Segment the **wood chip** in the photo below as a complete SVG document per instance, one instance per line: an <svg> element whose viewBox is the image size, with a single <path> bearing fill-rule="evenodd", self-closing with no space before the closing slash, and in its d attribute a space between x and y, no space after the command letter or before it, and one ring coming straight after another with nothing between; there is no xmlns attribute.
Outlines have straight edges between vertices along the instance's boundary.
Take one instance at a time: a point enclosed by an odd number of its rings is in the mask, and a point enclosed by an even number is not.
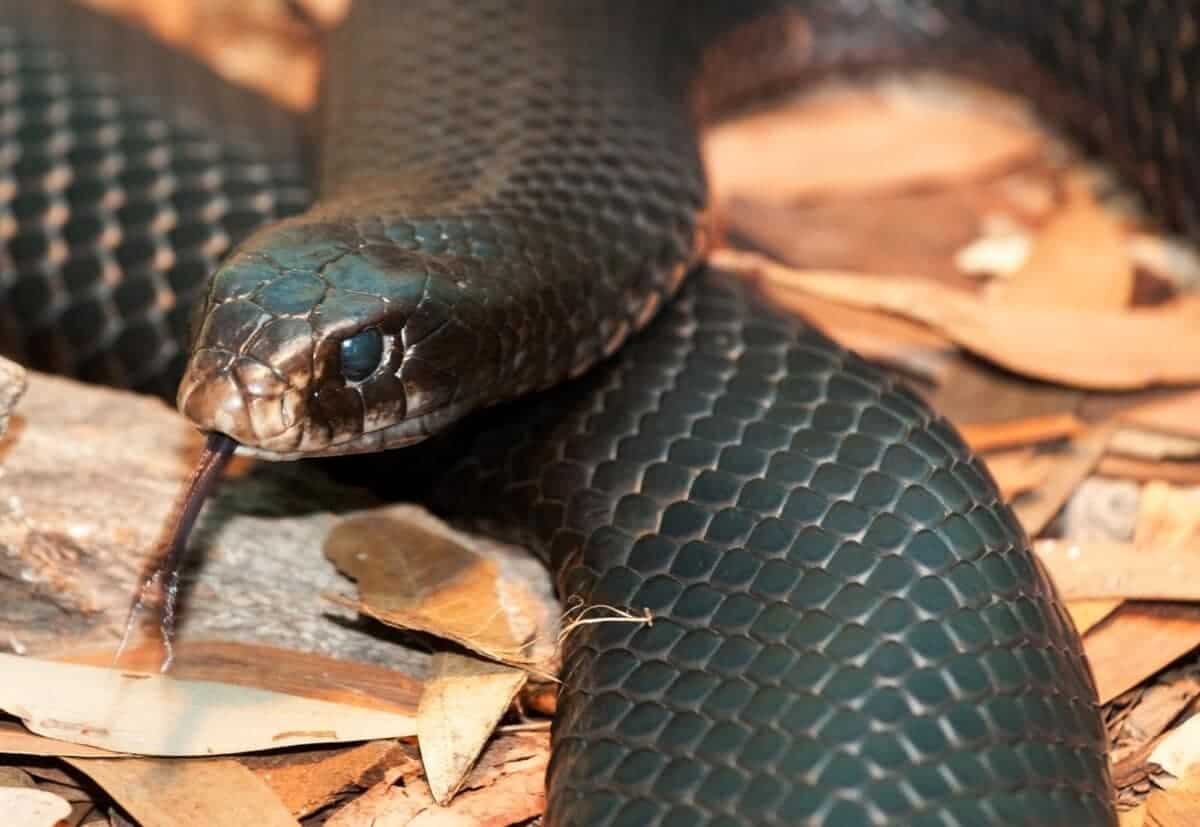
<svg viewBox="0 0 1200 827"><path fill-rule="evenodd" d="M523 670L452 652L438 652L434 658L432 673L422 697L418 715L418 736L426 777L434 798L440 804L446 805L458 792L499 722L526 681L526 674Z"/></svg>
<svg viewBox="0 0 1200 827"><path fill-rule="evenodd" d="M297 827L299 823L288 811L267 785L248 769L234 759L176 760L140 759L93 759L71 758L66 760L97 783L126 811L145 827L212 827L216 825L253 825L257 827Z"/></svg>

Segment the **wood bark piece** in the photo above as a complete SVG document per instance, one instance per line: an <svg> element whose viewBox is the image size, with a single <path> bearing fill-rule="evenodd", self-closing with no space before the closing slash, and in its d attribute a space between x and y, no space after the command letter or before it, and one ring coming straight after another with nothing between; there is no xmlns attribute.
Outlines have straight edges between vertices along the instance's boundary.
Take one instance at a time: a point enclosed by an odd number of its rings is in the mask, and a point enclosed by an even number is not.
<svg viewBox="0 0 1200 827"><path fill-rule="evenodd" d="M66 760L97 783L125 810L139 822L140 827L213 827L217 825L246 825L254 827L298 827L299 822L291 815L269 787L251 771L234 759L170 760L146 759L93 759L71 758Z"/></svg>
<svg viewBox="0 0 1200 827"><path fill-rule="evenodd" d="M1106 703L1200 646L1200 607L1180 604L1153 604L1128 602L1084 636L1084 647L1097 684L1100 703Z"/></svg>
<svg viewBox="0 0 1200 827"><path fill-rule="evenodd" d="M116 649L143 564L164 531L173 500L190 471L202 441L194 428L160 400L31 373L28 392L15 413L19 423L0 443L0 645L16 652L48 656L83 649ZM379 504L363 491L332 482L319 468L306 463L252 463L237 459L206 509L192 542L192 562L184 573L179 642L219 639L280 647L389 666L420 676L428 657L397 646L379 631L320 598L323 592L351 594L354 589L321 554L322 543L341 513Z"/></svg>
<svg viewBox="0 0 1200 827"><path fill-rule="evenodd" d="M334 803L352 787L366 788L381 780L385 772L399 766L412 775L420 774L420 765L414 747L391 740L380 740L349 747L324 748L313 750L278 752L240 756L238 760L249 768L272 789L293 816L302 818Z"/></svg>

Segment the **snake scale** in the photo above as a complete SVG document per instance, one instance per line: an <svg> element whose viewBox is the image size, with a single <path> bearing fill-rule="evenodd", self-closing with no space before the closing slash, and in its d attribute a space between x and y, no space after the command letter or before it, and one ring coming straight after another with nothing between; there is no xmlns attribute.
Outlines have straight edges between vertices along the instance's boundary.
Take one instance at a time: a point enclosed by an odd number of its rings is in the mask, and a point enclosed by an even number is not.
<svg viewBox="0 0 1200 827"><path fill-rule="evenodd" d="M654 625L592 625L568 639L548 787L547 825L1115 825L1103 727L1077 635L985 469L949 426L900 383L770 305L743 280L698 266L712 236L697 131L738 103L838 71L917 65L947 66L1020 89L1130 173L1165 221L1196 231L1200 167L1187 149L1200 128L1198 21L1183 0L758 0L743 3L600 0L358 0L331 43L316 128L320 150L310 165L303 124L139 33L62 1L0 0L0 348L32 366L173 397L194 422L275 458L379 450L433 435L440 464L427 497L443 515L525 543L549 561L563 596L653 612ZM415 468L422 446L395 454L396 476Z"/></svg>

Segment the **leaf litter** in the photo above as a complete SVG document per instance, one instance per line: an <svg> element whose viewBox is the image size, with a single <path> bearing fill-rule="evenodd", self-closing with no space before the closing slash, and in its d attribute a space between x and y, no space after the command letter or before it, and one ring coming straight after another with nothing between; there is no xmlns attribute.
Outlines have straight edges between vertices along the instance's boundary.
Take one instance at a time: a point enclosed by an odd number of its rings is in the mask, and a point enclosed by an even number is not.
<svg viewBox="0 0 1200 827"><path fill-rule="evenodd" d="M1195 499L1200 480L1200 373L1194 361L1199 301L1188 293L1200 280L1200 260L1189 246L1155 233L1096 195L1096 173L1029 126L1023 104L924 77L821 92L715 133L706 147L726 228L766 257L721 250L719 263L745 270L779 301L851 347L910 378L981 450L1057 582L1080 629L1107 710L1124 824L1195 824L1200 787L1197 771L1200 622ZM299 653L248 652L227 641L193 642L210 648L189 661L186 646L171 680L185 686L218 684L236 709L250 698L285 696L381 716L406 714L424 734L419 748L374 729L362 744L300 746L231 758L112 758L60 724L36 735L13 718L0 721L0 780L0 792L69 794L88 808L87 824L185 824L166 803L189 803L218 821L233 812L262 824L519 824L541 814L548 737L543 731L504 732L515 696L521 709L554 711L544 680L522 695L520 685L554 672L559 612L510 554L465 558L438 529L417 519L401 552L392 552L397 512L384 510L339 522L330 556L358 578L359 596L329 595L336 603L438 638L425 682L387 679L389 670ZM125 14L201 56L223 72L298 108L311 103L318 69L317 29L333 24L347 5L341 0L282 3L91 1L108 12ZM122 678L91 650L73 655L75 662L27 660L19 673L41 688L83 698L121 681L153 685L162 678ZM1089 533L1087 526L1108 520L1115 500L1085 497L1104 480L1131 485L1138 508L1128 532ZM653 622L621 608L571 607L574 621ZM194 717L176 717L197 747L228 747ZM50 693L26 692L9 705L36 723ZM74 718L99 731L94 707ZM28 765L58 758L49 771ZM420 581L424 592L396 587Z"/></svg>

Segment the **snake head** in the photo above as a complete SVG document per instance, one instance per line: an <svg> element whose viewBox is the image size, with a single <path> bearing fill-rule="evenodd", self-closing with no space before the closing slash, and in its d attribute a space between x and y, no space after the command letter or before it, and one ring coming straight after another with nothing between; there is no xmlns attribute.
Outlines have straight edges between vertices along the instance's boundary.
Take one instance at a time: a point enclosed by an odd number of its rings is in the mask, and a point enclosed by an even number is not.
<svg viewBox="0 0 1200 827"><path fill-rule="evenodd" d="M497 348L486 346L471 319L478 306L466 296L464 274L455 272L454 262L384 242L372 243L341 224L287 221L249 237L215 272L195 323L191 355L176 399L181 412L203 430L228 434L252 454L278 459L374 451L419 441L475 406L479 387L495 380L498 367L488 360Z"/></svg>

